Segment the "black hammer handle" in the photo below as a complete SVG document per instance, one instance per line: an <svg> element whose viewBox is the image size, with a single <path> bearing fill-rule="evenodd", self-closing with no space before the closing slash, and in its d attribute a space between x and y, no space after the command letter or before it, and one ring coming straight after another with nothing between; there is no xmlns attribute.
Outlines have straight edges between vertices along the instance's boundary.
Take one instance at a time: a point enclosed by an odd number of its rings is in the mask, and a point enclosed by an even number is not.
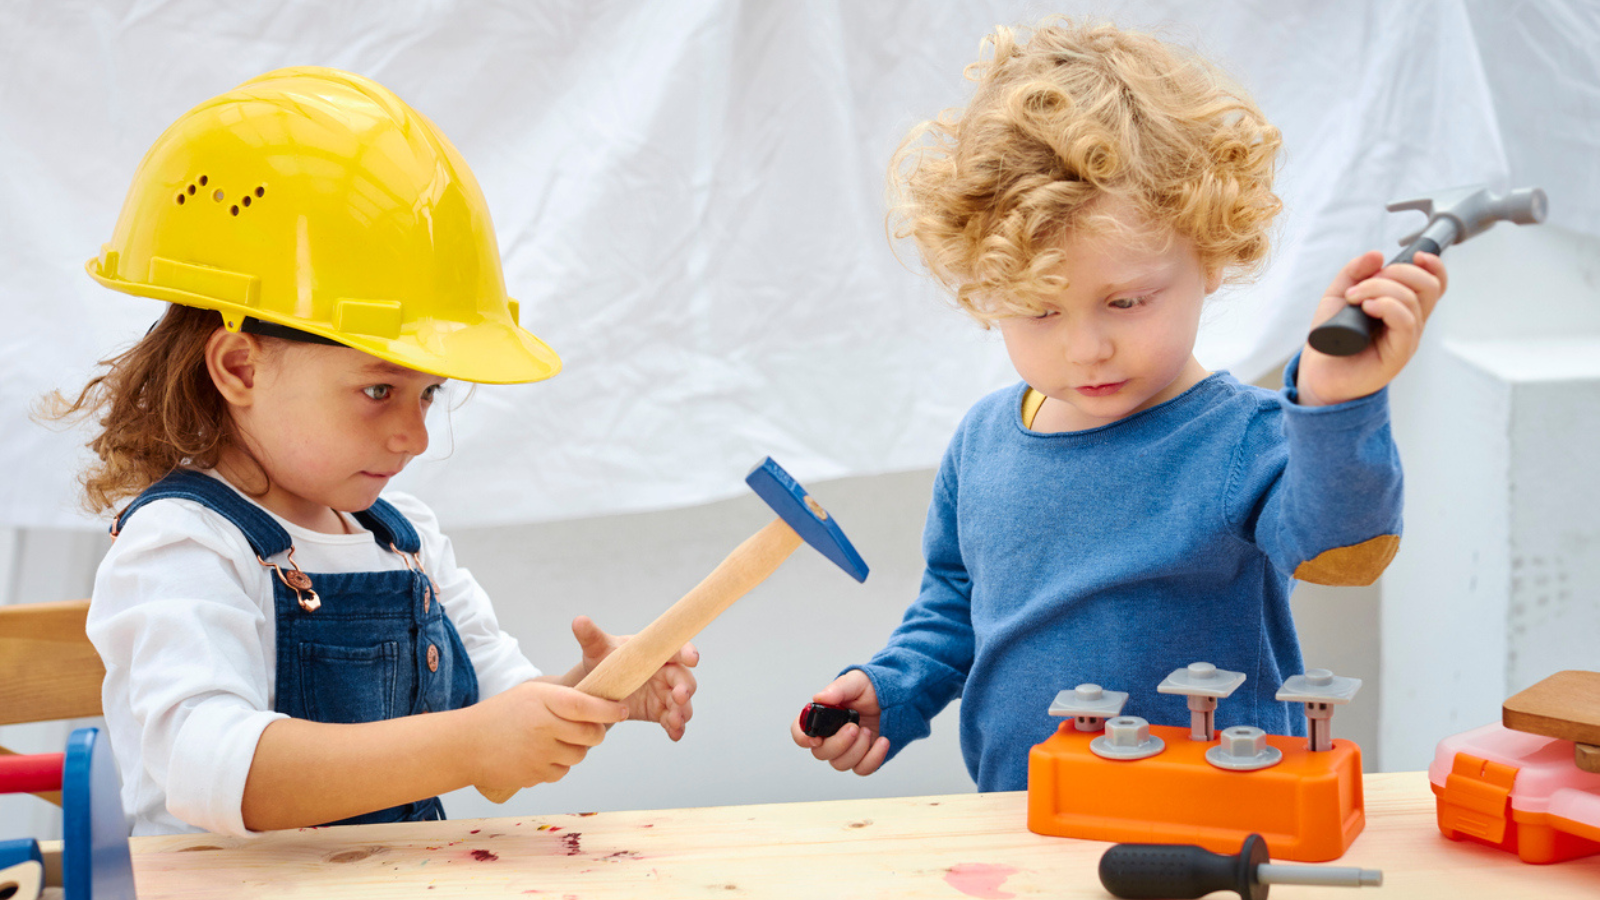
<svg viewBox="0 0 1600 900"><path fill-rule="evenodd" d="M1325 354L1336 356L1349 356L1363 351L1382 327L1381 320L1368 315L1356 304L1349 304L1311 331L1308 341L1313 348ZM1411 263L1417 252L1441 254L1443 248L1432 238L1423 235L1410 244L1386 264Z"/></svg>

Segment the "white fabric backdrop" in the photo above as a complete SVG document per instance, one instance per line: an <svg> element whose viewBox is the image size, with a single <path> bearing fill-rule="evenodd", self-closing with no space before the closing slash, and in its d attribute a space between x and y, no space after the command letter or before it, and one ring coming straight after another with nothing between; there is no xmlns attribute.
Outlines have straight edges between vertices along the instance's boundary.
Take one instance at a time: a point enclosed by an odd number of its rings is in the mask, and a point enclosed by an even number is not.
<svg viewBox="0 0 1600 900"><path fill-rule="evenodd" d="M89 432L52 430L28 420L29 405L46 389L80 387L96 360L138 338L162 307L94 286L81 266L109 236L134 167L153 139L186 108L272 67L315 62L373 76L436 121L474 167L496 219L509 289L522 300L523 321L564 356L564 374L538 385L484 388L434 424L435 447L396 482L426 498L450 526L527 522L689 505L739 493L747 467L770 453L803 481L931 467L970 402L1014 378L998 342L945 304L906 247L899 261L884 236L885 164L909 126L967 98L961 71L992 24L1031 24L1049 12L1094 13L1198 47L1244 82L1287 138L1279 189L1286 205L1270 270L1256 284L1217 297L1201 336L1201 362L1256 379L1300 345L1319 291L1344 260L1420 225L1418 214L1386 215L1385 201L1467 182L1541 184L1552 197L1552 224L1600 235L1600 8L1592 2L1458 0L1198 4L1177 2L735 2L326 3L290 0L271 5L11 0L0 7L0 461L0 525L82 525L72 481Z"/></svg>

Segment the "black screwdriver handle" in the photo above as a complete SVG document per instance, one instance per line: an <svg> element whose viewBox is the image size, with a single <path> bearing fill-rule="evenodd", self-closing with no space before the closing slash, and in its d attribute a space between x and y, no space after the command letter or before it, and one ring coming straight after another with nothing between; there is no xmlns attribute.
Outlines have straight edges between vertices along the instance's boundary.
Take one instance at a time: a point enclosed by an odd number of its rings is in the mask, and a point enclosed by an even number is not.
<svg viewBox="0 0 1600 900"><path fill-rule="evenodd" d="M1349 304L1311 331L1308 340L1313 348L1325 354L1336 356L1349 356L1363 351L1382 327L1381 320L1366 314L1358 304ZM1414 241L1386 264L1411 263L1416 253L1425 252L1439 255L1443 249L1432 238L1424 236Z"/></svg>
<svg viewBox="0 0 1600 900"><path fill-rule="evenodd" d="M1246 838L1238 856L1217 855L1195 845L1121 844L1112 847L1100 858L1099 875L1103 886L1116 897L1132 900L1186 900L1220 890L1236 890L1244 900L1265 900L1270 885L1259 883L1255 877L1256 867L1269 861L1267 843L1258 833Z"/></svg>

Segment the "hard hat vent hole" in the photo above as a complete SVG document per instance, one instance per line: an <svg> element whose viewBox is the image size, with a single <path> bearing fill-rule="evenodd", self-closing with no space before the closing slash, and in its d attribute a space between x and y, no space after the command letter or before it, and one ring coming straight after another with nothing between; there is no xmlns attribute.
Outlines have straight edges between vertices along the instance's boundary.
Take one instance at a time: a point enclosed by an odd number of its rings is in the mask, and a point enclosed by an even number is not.
<svg viewBox="0 0 1600 900"><path fill-rule="evenodd" d="M192 183L187 186L186 193L190 195L194 195L196 191L196 186Z"/></svg>
<svg viewBox="0 0 1600 900"><path fill-rule="evenodd" d="M231 214L235 216L239 214L240 209L238 205L233 205L230 210Z"/></svg>
<svg viewBox="0 0 1600 900"><path fill-rule="evenodd" d="M224 199L225 195L224 191L220 189L216 189L212 194L214 201L220 202Z"/></svg>
<svg viewBox="0 0 1600 900"><path fill-rule="evenodd" d="M204 186L208 183L208 177L202 174L198 179L199 185Z"/></svg>
<svg viewBox="0 0 1600 900"><path fill-rule="evenodd" d="M265 191L264 185L256 187L254 192L256 197L259 198L264 197Z"/></svg>
<svg viewBox="0 0 1600 900"><path fill-rule="evenodd" d="M250 206L252 202L252 198L247 195L241 199L242 205L246 207Z"/></svg>
<svg viewBox="0 0 1600 900"><path fill-rule="evenodd" d="M176 196L176 204L181 205L185 203L186 195L180 192Z"/></svg>

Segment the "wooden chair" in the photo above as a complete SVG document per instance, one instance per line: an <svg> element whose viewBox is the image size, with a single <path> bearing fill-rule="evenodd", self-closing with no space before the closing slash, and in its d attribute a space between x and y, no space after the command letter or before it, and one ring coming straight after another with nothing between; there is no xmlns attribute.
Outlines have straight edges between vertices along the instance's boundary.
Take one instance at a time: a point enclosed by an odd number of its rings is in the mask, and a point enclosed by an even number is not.
<svg viewBox="0 0 1600 900"><path fill-rule="evenodd" d="M101 716L101 687L105 672L102 662L84 632L89 600L0 605L0 725ZM61 800L58 791L38 795L60 806ZM0 753L13 753L0 746Z"/></svg>

